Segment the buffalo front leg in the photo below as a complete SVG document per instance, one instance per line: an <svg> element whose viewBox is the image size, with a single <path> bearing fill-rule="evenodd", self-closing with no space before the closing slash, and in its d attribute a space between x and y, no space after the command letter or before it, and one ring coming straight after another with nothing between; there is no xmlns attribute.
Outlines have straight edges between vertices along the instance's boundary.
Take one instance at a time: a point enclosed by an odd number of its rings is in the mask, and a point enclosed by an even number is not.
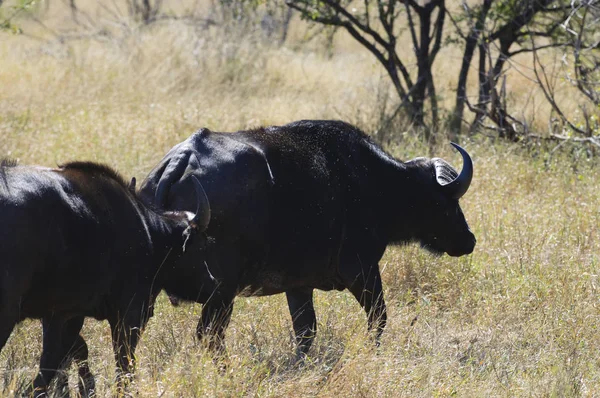
<svg viewBox="0 0 600 398"><path fill-rule="evenodd" d="M86 343L82 336L78 335L76 338L75 347L75 351L73 357L78 368L78 386L79 392L82 398L85 398L93 396L95 392L95 379L89 367L88 358L88 348Z"/></svg>
<svg viewBox="0 0 600 398"><path fill-rule="evenodd" d="M119 396L125 394L128 384L132 380L135 367L135 350L139 341L142 326L142 319L138 317L131 317L118 320L113 320L109 321L111 329L113 347L116 364L116 376L118 392Z"/></svg>
<svg viewBox="0 0 600 398"><path fill-rule="evenodd" d="M361 262L357 261L359 267L355 267L356 272L351 272L352 267L348 267L346 271L342 273L342 277L347 287L361 305L367 314L369 330L374 330L376 333L376 345L379 346L379 342L387 321L387 314L383 294L380 272L377 264L370 267L363 267Z"/></svg>
<svg viewBox="0 0 600 398"><path fill-rule="evenodd" d="M36 397L47 397L47 388L51 381L63 364L65 357L65 353L63 343L63 326L65 322L62 318L58 317L42 318L43 334L43 344L38 375L33 382L33 390L28 391L26 395Z"/></svg>
<svg viewBox="0 0 600 398"><path fill-rule="evenodd" d="M291 314L297 347L296 354L296 360L301 360L305 358L312 344L316 334L317 328L316 316L313 304L313 289L297 289L288 291L286 293L289 310Z"/></svg>
<svg viewBox="0 0 600 398"><path fill-rule="evenodd" d="M17 311L13 311L7 306L2 306L3 303L0 301L0 351L2 350L9 338L14 328L18 321ZM7 382L5 386L9 384L13 379L13 375L10 373L6 373L8 374L3 375L4 381ZM0 300L4 298L0 296Z"/></svg>
<svg viewBox="0 0 600 398"><path fill-rule="evenodd" d="M4 308L0 307L0 351L4 347L14 328L18 321L17 311L11 311L6 305ZM2 304L0 301L0 305Z"/></svg>
<svg viewBox="0 0 600 398"><path fill-rule="evenodd" d="M80 334L84 321L84 317L77 317L71 319L64 323L62 335L62 340L63 362L60 367L67 370L73 359L78 367L78 384L79 392L81 397L88 397L94 394L95 381L88 364L88 348L86 343ZM62 391L64 396L68 396L68 373L59 371L57 383L57 390Z"/></svg>
<svg viewBox="0 0 600 398"><path fill-rule="evenodd" d="M225 350L224 339L225 331L230 321L233 307L233 295L223 295L217 293L203 306L202 315L197 327L197 336L199 340L208 339L207 343L209 348L217 357L223 355Z"/></svg>

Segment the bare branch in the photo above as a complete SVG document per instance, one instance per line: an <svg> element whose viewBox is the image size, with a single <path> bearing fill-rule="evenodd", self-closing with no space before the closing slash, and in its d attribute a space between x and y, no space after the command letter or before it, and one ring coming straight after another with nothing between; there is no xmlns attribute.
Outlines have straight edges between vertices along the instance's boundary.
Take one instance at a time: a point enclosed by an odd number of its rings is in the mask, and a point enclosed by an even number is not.
<svg viewBox="0 0 600 398"><path fill-rule="evenodd" d="M537 47L527 48L522 48L518 50L513 51L509 51L506 55L508 56L506 57L512 57L519 54L532 52L550 48L558 48L565 47L569 45L568 43L548 43L550 44L540 45L535 46Z"/></svg>
<svg viewBox="0 0 600 398"><path fill-rule="evenodd" d="M438 14L434 25L433 46L430 52L429 59L430 66L432 65L438 53L441 48L442 40L443 28L445 17L447 13L446 11L444 2L441 2L438 8Z"/></svg>
<svg viewBox="0 0 600 398"><path fill-rule="evenodd" d="M563 135L552 133L548 135L528 134L526 138L533 138L541 140L549 140L561 142L563 144L568 142L583 143L587 143L595 146L600 148L600 137L571 137Z"/></svg>
<svg viewBox="0 0 600 398"><path fill-rule="evenodd" d="M417 37L415 29L415 24L413 20L411 10L409 7L408 2L406 2L405 5L407 16L409 22L409 26L413 43L413 47L415 54L417 54L419 50L419 46Z"/></svg>
<svg viewBox="0 0 600 398"><path fill-rule="evenodd" d="M559 116L563 122L567 123L572 130L580 134L586 135L586 132L580 129L571 122L562 111L558 105L554 96L554 92L553 90L544 66L540 61L537 51L532 51L533 57L533 70L539 85L548 102Z"/></svg>
<svg viewBox="0 0 600 398"><path fill-rule="evenodd" d="M349 12L341 6L334 0L322 0L324 4L325 4L338 13L344 16L351 24L355 26L360 30L369 35L376 41L381 45L385 47L388 43L375 31L368 26L363 24L357 19ZM293 0L288 0L289 2L293 2Z"/></svg>

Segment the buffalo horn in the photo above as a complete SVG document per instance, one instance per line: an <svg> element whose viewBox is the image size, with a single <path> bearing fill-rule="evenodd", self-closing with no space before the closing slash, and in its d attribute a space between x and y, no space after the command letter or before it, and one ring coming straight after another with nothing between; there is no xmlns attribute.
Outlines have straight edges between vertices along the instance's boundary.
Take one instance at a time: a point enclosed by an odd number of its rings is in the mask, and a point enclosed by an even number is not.
<svg viewBox="0 0 600 398"><path fill-rule="evenodd" d="M465 149L455 143L451 142L452 146L457 149L462 156L463 160L463 166L461 171L459 175L451 182L443 187L446 191L449 196L455 199L459 199L466 193L470 186L473 174L473 164L470 156Z"/></svg>
<svg viewBox="0 0 600 398"><path fill-rule="evenodd" d="M211 213L209 200L203 187L199 180L196 176L192 175L192 180L196 194L197 200L197 209L194 217L191 223L195 224L197 228L201 231L205 231L209 224L211 217Z"/></svg>
<svg viewBox="0 0 600 398"><path fill-rule="evenodd" d="M170 182L165 178L161 178L159 182L158 183L157 189L155 195L155 206L161 209L165 207L166 197L167 197L170 186Z"/></svg>

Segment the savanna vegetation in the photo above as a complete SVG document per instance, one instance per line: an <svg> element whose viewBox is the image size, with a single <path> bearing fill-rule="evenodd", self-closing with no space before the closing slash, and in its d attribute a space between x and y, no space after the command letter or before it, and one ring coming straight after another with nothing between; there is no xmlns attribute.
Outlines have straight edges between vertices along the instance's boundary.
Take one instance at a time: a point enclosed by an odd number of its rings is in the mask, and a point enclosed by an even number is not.
<svg viewBox="0 0 600 398"><path fill-rule="evenodd" d="M504 61L501 78L494 80L495 104L482 97L477 62L465 82L470 103L464 105L463 128L456 130L456 90L466 46L454 29L461 25L467 39L470 26L464 16L444 26L445 38L428 73L435 78L435 98L423 94L423 117L415 122L410 113L396 112L403 99L383 64L347 31L316 21L329 14L323 8L308 21L284 8L238 2L180 1L6 1L0 5L0 156L16 158L23 164L55 165L75 158L107 162L127 176L143 177L168 149L200 127L226 131L309 118L339 118L363 127L397 157L440 156L460 167L460 158L447 143L449 135L459 140L475 160L475 176L461 206L479 242L472 255L460 258L434 257L415 246L390 248L380 264L388 310L388 324L378 349L367 334L365 313L348 292L317 292L316 301L319 333L308 359L301 365L295 364L291 324L284 295L261 298L238 298L227 334L227 368L218 367L193 335L201 308L190 304L174 308L162 294L137 351L138 367L131 391L139 397L242 396L597 396L600 386L600 163L596 146L598 107L577 85L573 46L520 52ZM34 378L41 349L41 325L35 320L19 325L0 354L0 396L12 396ZM98 397L114 393L114 364L108 324L88 319L83 331L90 348L91 368L96 375ZM397 16L396 50L410 72L418 70L405 14ZM590 60L578 64L589 69L586 89L594 95L593 64ZM498 51L480 42L485 57L498 57ZM493 116L497 105L514 119ZM72 368L70 381L75 395L76 375ZM476 104L490 108L482 116ZM431 100L435 100L437 116L432 115ZM328 1L303 4L327 6Z"/></svg>

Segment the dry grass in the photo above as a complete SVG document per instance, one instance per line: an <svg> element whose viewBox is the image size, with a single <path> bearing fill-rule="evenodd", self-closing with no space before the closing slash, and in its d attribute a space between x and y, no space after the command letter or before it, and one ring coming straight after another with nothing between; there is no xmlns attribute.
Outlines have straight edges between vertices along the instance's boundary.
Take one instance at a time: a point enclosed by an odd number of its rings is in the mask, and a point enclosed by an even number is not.
<svg viewBox="0 0 600 398"><path fill-rule="evenodd" d="M200 306L171 307L163 296L138 348L139 367L133 391L142 397L237 396L593 396L600 390L598 282L600 271L600 204L598 162L572 162L570 158L529 152L514 146L475 140L466 144L476 162L476 175L471 189L463 201L463 209L479 241L473 255L458 259L432 257L415 247L390 248L381 263L390 319L380 348L376 350L366 334L366 317L348 292L316 293L319 333L309 361L301 368L292 365L293 351L290 320L283 296L237 300L227 339L230 366L221 374L193 336ZM274 48L259 40L260 32L243 35L233 29L227 33L216 28L202 32L176 23L165 23L147 30L134 30L121 42L78 41L66 46L25 37L0 35L0 155L19 158L21 162L50 165L74 159L91 159L110 163L127 175L144 176L169 148L202 126L225 131L263 124L276 124L304 118L341 118L372 129L378 113L377 95L382 93L382 72L369 56L347 42L339 44L332 57L307 49ZM38 322L23 322L0 354L0 394L7 395L34 375L41 348L41 328ZM113 360L107 323L89 320L84 327L100 396L110 396L113 386ZM424 145L409 140L391 149L402 159L427 153ZM530 90L524 83L511 91L517 104L526 101ZM457 163L457 155L443 146L437 153ZM449 87L456 74L449 68L450 75L441 73ZM448 60L458 57L456 50L448 49ZM303 28L296 27L295 35L300 38ZM60 11L50 15L60 22Z"/></svg>

